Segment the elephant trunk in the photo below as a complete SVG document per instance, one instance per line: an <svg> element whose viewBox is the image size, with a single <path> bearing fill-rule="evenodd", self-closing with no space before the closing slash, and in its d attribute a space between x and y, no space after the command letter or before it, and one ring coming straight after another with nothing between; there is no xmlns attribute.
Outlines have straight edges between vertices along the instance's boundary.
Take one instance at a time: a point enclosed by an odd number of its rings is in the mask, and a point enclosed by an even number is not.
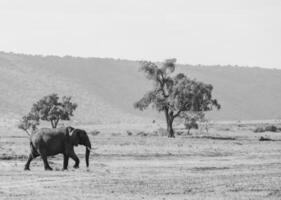
<svg viewBox="0 0 281 200"><path fill-rule="evenodd" d="M91 147L90 141L89 143L84 146L86 146L86 150L85 155L86 166L89 167L89 158Z"/></svg>

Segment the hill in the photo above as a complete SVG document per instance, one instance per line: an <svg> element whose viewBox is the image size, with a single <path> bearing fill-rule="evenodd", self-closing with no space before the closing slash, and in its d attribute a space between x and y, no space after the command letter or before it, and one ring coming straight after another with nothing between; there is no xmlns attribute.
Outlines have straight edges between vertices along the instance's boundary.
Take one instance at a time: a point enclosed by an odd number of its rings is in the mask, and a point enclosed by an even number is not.
<svg viewBox="0 0 281 200"><path fill-rule="evenodd" d="M114 123L123 122L128 123L143 122L143 120L151 120L162 116L153 111L142 112L135 110L132 105L138 99L151 87L151 83L147 81L143 75L138 72L139 65L137 61L117 60L105 58L82 58L67 56L63 57L51 56L29 55L0 52L0 111L2 114L2 120L11 119L17 119L28 111L33 103L43 96L52 93L57 93L60 95L68 95L73 96L73 100L79 104L74 120L81 123ZM218 112L209 113L209 118L217 120L252 120L281 118L281 108L279 104L281 100L281 70L271 69L225 66L206 66L178 65L177 71L187 73L189 76L214 85L214 95L222 105L222 109Z"/></svg>

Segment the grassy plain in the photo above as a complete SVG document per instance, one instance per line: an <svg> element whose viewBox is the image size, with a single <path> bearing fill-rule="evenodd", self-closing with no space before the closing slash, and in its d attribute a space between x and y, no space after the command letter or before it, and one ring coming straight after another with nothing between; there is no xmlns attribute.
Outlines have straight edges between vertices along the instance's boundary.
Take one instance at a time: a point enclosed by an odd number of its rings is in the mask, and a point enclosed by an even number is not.
<svg viewBox="0 0 281 200"><path fill-rule="evenodd" d="M29 150L28 138L21 131L11 127L0 127L0 199L55 199L165 199L169 200L178 199L276 199L281 199L281 140L281 133L256 133L252 131L257 124L224 124L214 125L210 128L209 133L201 133L193 130L189 136L185 132L173 139L149 133L149 127L135 126L83 126L89 131L96 129L101 132L97 135L89 135L96 150L91 156L89 169L85 168L84 155L85 150L82 146L75 149L81 161L79 169L72 169L73 161L70 161L69 171L62 171L62 156L58 156L48 159L54 171L44 171L42 161L39 157L31 163L31 171L23 171L24 166ZM260 136L267 136L277 141L259 141ZM145 136L138 135L140 130L146 130L149 134ZM128 136L127 130L133 134ZM178 127L177 131L181 131Z"/></svg>

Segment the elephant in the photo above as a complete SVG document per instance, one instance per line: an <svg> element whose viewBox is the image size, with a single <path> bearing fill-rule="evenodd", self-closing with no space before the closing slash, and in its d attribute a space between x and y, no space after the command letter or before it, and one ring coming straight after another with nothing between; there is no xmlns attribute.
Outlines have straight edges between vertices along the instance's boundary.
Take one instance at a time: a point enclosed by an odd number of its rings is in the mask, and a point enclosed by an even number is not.
<svg viewBox="0 0 281 200"><path fill-rule="evenodd" d="M26 170L30 170L30 163L35 157L41 156L43 161L45 170L52 170L48 163L47 158L49 156L53 156L59 154L63 154L63 170L67 170L69 157L73 159L75 162L74 168L79 168L79 159L74 151L74 146L83 145L86 147L85 158L86 162L86 166L89 167L89 158L91 147L91 143L89 138L85 130L77 129L70 127L65 127L63 128L53 128L55 129L47 128L43 128L36 130L31 134L30 139L30 153L24 169Z"/></svg>

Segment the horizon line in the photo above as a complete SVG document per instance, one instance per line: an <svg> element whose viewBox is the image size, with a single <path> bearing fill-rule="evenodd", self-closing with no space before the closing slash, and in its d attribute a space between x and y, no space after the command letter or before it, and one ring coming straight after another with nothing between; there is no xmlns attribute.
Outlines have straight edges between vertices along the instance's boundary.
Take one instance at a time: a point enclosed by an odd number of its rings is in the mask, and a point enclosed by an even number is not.
<svg viewBox="0 0 281 200"><path fill-rule="evenodd" d="M65 55L51 54L41 54L25 53L21 52L9 51L0 50L0 53L5 54L10 54L27 56L31 56L36 57L34 56L43 57L55 57L63 59L63 58L68 57L76 58L81 59L103 59L119 61L139 62L144 61L150 61L156 63L163 63L164 59L163 61L156 60L142 59L137 60L133 59L122 58L110 57L105 57L85 56L78 56L66 54ZM184 66L203 67L223 67L223 68L227 67L246 68L250 68L254 69L255 68L269 70L281 70L281 69L274 67L251 66L247 65L229 64L196 64L184 63L180 63L176 62L177 65ZM169 59L171 58L167 58L164 60ZM176 60L178 59L176 58L175 58Z"/></svg>

